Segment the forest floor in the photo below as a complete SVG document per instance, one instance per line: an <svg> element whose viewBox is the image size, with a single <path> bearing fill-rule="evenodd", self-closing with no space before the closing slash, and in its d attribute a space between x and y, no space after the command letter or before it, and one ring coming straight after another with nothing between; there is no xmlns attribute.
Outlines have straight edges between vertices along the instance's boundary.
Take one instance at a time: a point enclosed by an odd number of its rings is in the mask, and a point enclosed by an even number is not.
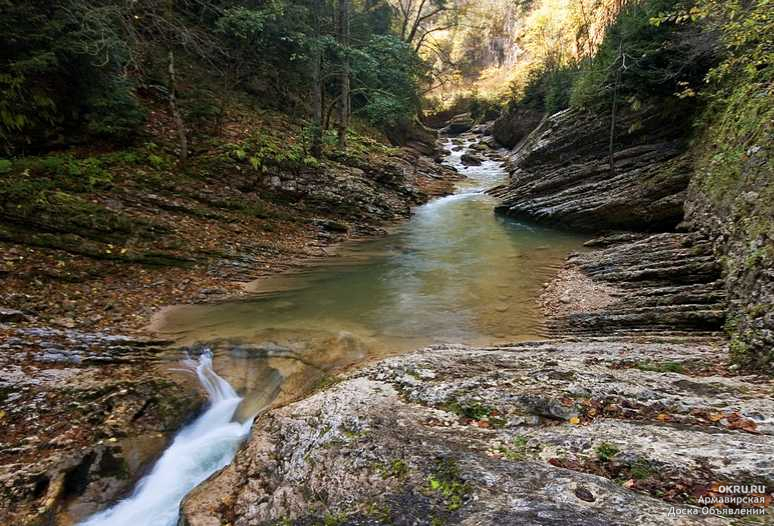
<svg viewBox="0 0 774 526"><path fill-rule="evenodd" d="M243 284L329 254L331 246L345 240L382 234L386 226L410 216L411 208L451 191L456 174L413 150L390 148L364 135L354 134L347 155L333 153L322 163L307 157L297 142L301 131L279 115L269 115L256 122L231 124L217 143L213 141L183 165L151 142L135 149L109 153L79 150L20 160L13 169L0 174L0 309L21 313L0 312L0 316L21 326L49 325L54 327L124 334L143 329L156 309L168 304L215 301L244 293Z"/></svg>

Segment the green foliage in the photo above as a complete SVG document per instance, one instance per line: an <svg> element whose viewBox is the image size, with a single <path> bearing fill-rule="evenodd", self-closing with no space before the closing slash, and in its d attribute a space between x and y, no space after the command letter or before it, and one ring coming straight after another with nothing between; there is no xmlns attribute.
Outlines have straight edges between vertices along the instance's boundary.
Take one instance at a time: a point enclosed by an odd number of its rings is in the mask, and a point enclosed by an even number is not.
<svg viewBox="0 0 774 526"><path fill-rule="evenodd" d="M584 58L566 65L547 65L544 70L533 71L521 96L514 97L516 102L540 110L552 113L571 106L605 112L611 105L616 87L619 100L625 101L635 110L647 101L674 99L669 105L674 109L680 106L690 110L695 92L699 90L708 72L718 62L717 34L700 23L687 24L679 23L676 17L663 16L663 12L672 12L685 4L682 0L655 0L647 2L629 2L606 33L602 43L592 58Z"/></svg>
<svg viewBox="0 0 774 526"><path fill-rule="evenodd" d="M651 463L644 459L638 459L630 468L630 472L633 478L640 480L646 479L656 474L656 469Z"/></svg>
<svg viewBox="0 0 774 526"><path fill-rule="evenodd" d="M241 6L230 7L224 10L222 15L217 21L215 25L217 31L228 37L246 44L254 43L260 39L267 24L275 19L277 15L281 15L281 5L277 2L271 2L267 8L261 9L253 9Z"/></svg>
<svg viewBox="0 0 774 526"><path fill-rule="evenodd" d="M710 67L716 63L716 36L698 25L683 25L667 20L657 23L653 22L660 13L675 9L682 3L678 0L656 0L649 2L633 2L624 9L608 32L594 59L590 62L582 65L571 89L571 105L578 107L605 107L611 104L616 75L620 75L618 91L621 98L635 104L652 98L661 99L676 97L691 87L698 89Z"/></svg>
<svg viewBox="0 0 774 526"><path fill-rule="evenodd" d="M247 95L248 104L256 102L307 118L312 80L311 59L314 50L322 50L323 97L327 116L339 92L333 78L341 58L346 55L351 60L352 110L382 129L410 124L418 109L427 67L411 46L391 34L393 10L387 3L352 3L352 44L344 47L334 36L333 4L325 1L318 17L313 12L313 4L305 0L269 0L252 4L234 0L214 0L210 2L171 2L104 0L98 3L79 0L15 2L0 0L0 141L6 151L15 154L48 148L52 145L95 139L123 142L134 140L144 129L147 98L166 104L168 89L168 51L174 51L178 68L177 101L193 140L211 125L222 126L225 112L235 92Z"/></svg>
<svg viewBox="0 0 774 526"><path fill-rule="evenodd" d="M353 80L353 108L356 113L362 113L370 123L380 128L395 127L410 121L419 109L421 103L419 95L420 87L426 73L425 65L410 46L395 37L387 35L373 36L363 48L351 51L351 65Z"/></svg>
<svg viewBox="0 0 774 526"><path fill-rule="evenodd" d="M428 485L430 490L438 493L444 498L448 511L452 512L457 510L463 506L466 498L471 490L471 486L461 478L458 464L452 459L445 458L437 461L435 465L433 473L428 477Z"/></svg>
<svg viewBox="0 0 774 526"><path fill-rule="evenodd" d="M28 2L1 1L0 34L0 104L0 138L6 151L39 146L60 134L78 128L95 135L122 140L132 133L143 120L133 95L133 87L122 70L127 60L127 42L119 37L121 27L116 17L105 14L115 12L114 6L95 6L76 0L52 3L35 0Z"/></svg>
<svg viewBox="0 0 774 526"><path fill-rule="evenodd" d="M637 369L650 372L663 372L684 373L684 366L677 362L641 362L636 365Z"/></svg>
<svg viewBox="0 0 774 526"><path fill-rule="evenodd" d="M570 92L579 75L580 71L578 67L574 65L547 71L533 72L529 80L520 103L536 110L552 113L565 109L570 106Z"/></svg>
<svg viewBox="0 0 774 526"><path fill-rule="evenodd" d="M760 333L762 311L771 309L752 299L761 297L754 288L774 260L774 252L770 249L774 212L774 190L770 183L774 162L772 139L772 124L774 120L774 105L772 101L772 83L774 79L774 53L770 38L774 25L770 0L737 1L723 2L711 0L693 8L663 15L676 23L691 24L701 23L719 33L723 47L722 60L707 76L707 87L698 94L707 105L699 122L700 132L695 144L697 154L695 188L702 193L712 213L727 221L729 232L726 238L737 247L730 246L729 257L723 258L726 281L733 284L730 322L727 327L731 341L731 360L746 367L764 370L772 366L774 355ZM735 301L739 297L747 298L743 301Z"/></svg>
<svg viewBox="0 0 774 526"><path fill-rule="evenodd" d="M596 450L596 454L598 459L603 462L608 462L620 452L618 448L611 444L604 442L597 446Z"/></svg>
<svg viewBox="0 0 774 526"><path fill-rule="evenodd" d="M464 418L481 421L482 420L487 421L494 427L501 427L505 425L505 421L501 418L497 416L497 412L495 408L478 402L468 403L462 403L457 400L453 400L445 405L444 409L454 413Z"/></svg>
<svg viewBox="0 0 774 526"><path fill-rule="evenodd" d="M470 113L474 121L481 122L493 120L498 117L502 109L503 103L499 98L492 96L484 96L474 91L470 93L456 96L450 104L444 109L443 113L456 115L464 113Z"/></svg>
<svg viewBox="0 0 774 526"><path fill-rule="evenodd" d="M109 139L120 142L127 142L134 137L140 127L146 121L146 112L140 107L134 94L132 85L127 80L118 78L109 78L105 85L92 91L84 101L83 114L86 132L94 136Z"/></svg>
<svg viewBox="0 0 774 526"><path fill-rule="evenodd" d="M505 445L499 446L498 451L502 454L505 459L512 461L522 461L528 458L528 439L524 436L517 436L513 441L511 446L507 446Z"/></svg>
<svg viewBox="0 0 774 526"><path fill-rule="evenodd" d="M383 479L394 478L401 479L405 477L409 474L409 466L401 459L395 459L388 465L381 465L377 466L377 470Z"/></svg>
<svg viewBox="0 0 774 526"><path fill-rule="evenodd" d="M299 170L319 167L319 161L310 155L303 142L290 142L285 138L259 133L250 136L239 144L226 144L226 154L228 158L239 163L246 163L254 170L264 173L275 167L284 170Z"/></svg>

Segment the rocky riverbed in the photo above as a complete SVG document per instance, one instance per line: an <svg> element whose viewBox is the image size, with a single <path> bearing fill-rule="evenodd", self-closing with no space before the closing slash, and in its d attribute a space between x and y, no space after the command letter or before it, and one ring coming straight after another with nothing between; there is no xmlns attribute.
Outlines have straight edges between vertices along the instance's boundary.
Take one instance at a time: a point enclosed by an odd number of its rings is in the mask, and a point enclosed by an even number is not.
<svg viewBox="0 0 774 526"><path fill-rule="evenodd" d="M659 233L623 232L588 242L588 251L571 256L554 281L546 284L542 299L553 341L484 348L440 346L389 359L337 378L337 383L299 402L270 410L257 419L252 436L231 465L193 492L183 504L181 523L187 526L289 524L377 525L616 524L724 524L728 521L711 515L696 515L703 499L717 497L723 483L773 486L774 464L770 453L774 447L774 383L768 375L742 371L728 359L728 343L721 331L727 307L726 290L711 242L701 233L672 231ZM608 183L598 179L589 189L563 192L570 183L544 189L568 201L568 206L551 205L551 214L535 218L567 218L568 224L605 225L608 207L585 209L578 196L592 195ZM524 207L539 203L517 169L512 184L496 191L513 213L514 195L522 191ZM679 201L658 213L674 226L683 217ZM639 191L617 193L621 206L651 199ZM648 153L638 149L630 184L648 163ZM656 192L673 197L686 189L682 181L674 193L665 186ZM644 169L655 172L672 158L670 154ZM641 222L637 206L632 206L628 221ZM772 494L758 494L764 508L771 503Z"/></svg>
<svg viewBox="0 0 774 526"><path fill-rule="evenodd" d="M572 256L554 281L546 284L542 300L554 341L492 348L436 347L384 361L340 378L338 383L300 402L271 410L257 419L252 437L231 465L198 489L184 502L182 523L186 526L284 524L542 524L723 524L727 521L710 515L694 515L703 499L717 497L722 483L773 485L774 383L768 375L745 372L731 362L722 329L728 307L728 289L713 241L703 233L675 230L684 218L683 206L691 170L680 133L638 114L626 117L645 124L638 133L624 132L612 168L606 154L605 127L591 116L565 112L546 119L519 117L507 139L518 146L508 159L512 172L511 183L492 191L508 215L591 231L629 230L590 241L589 251ZM469 129L466 119L456 118L448 134ZM770 505L773 494L759 494L762 508ZM471 151L466 162L475 165L476 155ZM752 523L765 522L770 516L753 518ZM536 131L522 130L527 120Z"/></svg>
<svg viewBox="0 0 774 526"><path fill-rule="evenodd" d="M725 524L723 518L691 515L703 498L718 497L720 484L774 484L774 382L764 374L741 370L728 359L728 344L722 333L728 295L712 242L702 233L673 231L682 216L683 188L655 175L661 208L656 207L665 232L621 232L591 241L587 251L573 255L542 295L552 341L493 347L437 346L371 364L326 381L317 393L291 404L285 399L258 415L250 438L233 463L194 490L181 506L182 526L291 524L304 525L581 524ZM2 381L25 395L7 401L2 416L14 427L4 474L6 520L28 524L64 524L123 494L173 430L202 402L186 378L162 376L164 343L65 329L30 330L29 312L5 312L15 325L5 328L8 371ZM516 168L512 183L494 192L515 216L520 206L546 206L527 215L591 229L621 227L607 222L611 208L582 205L592 193L603 200L617 192L602 176L606 169L592 151L585 152L587 168L567 170L575 161L534 153L555 139L543 122L520 155L558 164L557 174L575 174L584 190L567 181L543 187ZM620 157L629 185L679 158L677 151L658 159L632 143L632 157ZM57 438L54 422L70 413L60 409L62 381L83 408L75 422L93 442ZM474 140L467 163L502 158L486 126L452 141L455 149ZM628 209L631 225L641 224L652 194L636 190L616 196L615 210ZM345 233L329 219L317 224L329 232ZM226 289L198 297L203 300L228 294ZM157 436L152 446L131 445ZM767 507L773 495L761 494ZM242 265L254 277L252 263Z"/></svg>

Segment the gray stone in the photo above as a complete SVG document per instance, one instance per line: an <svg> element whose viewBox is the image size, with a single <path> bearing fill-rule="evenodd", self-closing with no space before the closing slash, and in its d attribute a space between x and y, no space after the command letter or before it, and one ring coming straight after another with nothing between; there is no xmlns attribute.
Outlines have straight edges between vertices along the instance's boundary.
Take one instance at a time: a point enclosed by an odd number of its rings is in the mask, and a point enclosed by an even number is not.
<svg viewBox="0 0 774 526"><path fill-rule="evenodd" d="M5 323L16 323L21 322L28 321L29 318L22 311L0 307L0 322Z"/></svg>

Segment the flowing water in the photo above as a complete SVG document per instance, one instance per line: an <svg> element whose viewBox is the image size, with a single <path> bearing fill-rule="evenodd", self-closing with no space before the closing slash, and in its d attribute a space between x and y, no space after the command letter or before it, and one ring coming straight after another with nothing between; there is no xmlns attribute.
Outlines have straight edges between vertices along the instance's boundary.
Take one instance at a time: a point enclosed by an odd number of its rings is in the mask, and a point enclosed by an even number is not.
<svg viewBox="0 0 774 526"><path fill-rule="evenodd" d="M537 300L545 282L550 280L570 252L582 247L582 237L494 215L495 200L483 191L505 181L506 173L501 163L486 159L481 166L464 167L461 157L478 138L444 144L452 152L445 161L466 176L453 195L437 199L417 209L413 218L384 239L346 244L336 256L300 271L252 283L248 299L220 304L177 306L164 310L154 321L154 329L187 345L202 341L214 350L217 369L247 398L237 413L245 418L270 401L287 402L314 387L327 372L435 344L456 343L483 345L538 339L543 336L543 320Z"/></svg>
<svg viewBox="0 0 774 526"><path fill-rule="evenodd" d="M165 311L154 321L157 329L186 343L225 338L256 342L275 340L277 331L287 335L312 331L352 335L371 355L402 352L430 344L443 343L489 344L541 338L543 322L536 301L544 282L550 279L569 253L582 245L580 237L494 215L494 200L482 191L503 182L506 174L501 164L487 159L480 167L463 167L461 157L466 148L453 153L446 161L467 176L454 195L437 199L417 209L414 218L386 238L347 245L337 257L295 273L261 281L251 286L255 295L248 300L214 305L177 306Z"/></svg>
<svg viewBox="0 0 774 526"><path fill-rule="evenodd" d="M165 310L154 322L154 328L188 346L203 341L198 350L205 350L196 369L200 380L210 394L211 408L181 432L131 497L85 522L83 526L173 526L177 522L178 507L185 494L218 469L229 463L258 411L273 403L288 402L313 388L332 371L377 358L440 343L495 344L542 337L542 320L537 301L543 284L552 277L569 252L579 248L583 240L576 236L493 215L494 200L483 192L505 180L503 165L490 159L476 167L464 167L460 158L473 141L468 139L445 162L459 169L468 179L459 184L456 194L435 200L417 209L413 219L384 239L349 244L334 258L301 271L258 282L250 286L254 294L246 300L213 305L179 306ZM230 384L214 373L209 352L213 353L217 370ZM460 145L448 143L450 149Z"/></svg>
<svg viewBox="0 0 774 526"><path fill-rule="evenodd" d="M237 448L248 433L252 420L248 419L243 422L235 421L234 416L241 399L230 385L213 371L211 355L205 353L199 358L199 362L190 364L195 370L199 380L208 393L210 402L209 409L179 433L148 475L139 482L133 494L125 500L87 520L80 526L173 526L177 525L179 506L185 495L219 469L226 466L232 459Z"/></svg>

